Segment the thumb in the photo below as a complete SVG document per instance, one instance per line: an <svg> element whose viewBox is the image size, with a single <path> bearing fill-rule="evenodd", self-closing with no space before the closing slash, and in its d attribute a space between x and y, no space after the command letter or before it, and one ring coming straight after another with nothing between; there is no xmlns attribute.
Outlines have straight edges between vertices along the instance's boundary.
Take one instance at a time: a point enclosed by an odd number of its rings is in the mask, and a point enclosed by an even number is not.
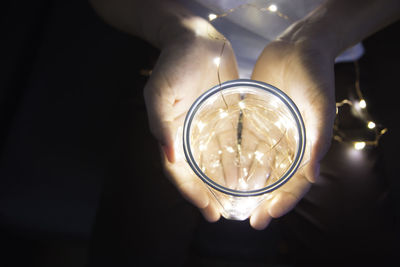
<svg viewBox="0 0 400 267"><path fill-rule="evenodd" d="M316 112L314 110L314 116L309 116L309 120L306 124L307 130L307 137L309 140L309 145L311 146L311 150L310 161L305 169L305 175L308 180L313 183L317 181L319 175L320 169L320 162L328 151L331 144L332 137L333 131L333 126L335 115L335 113L330 110L330 105L326 105L322 111Z"/></svg>
<svg viewBox="0 0 400 267"><path fill-rule="evenodd" d="M158 93L162 90L160 86L156 86L155 83L151 77L144 89L144 95L150 130L153 135L159 142L167 158L170 163L175 163L174 140L175 132L174 121L172 113L172 106L170 98L173 99L169 95L164 93L162 94Z"/></svg>

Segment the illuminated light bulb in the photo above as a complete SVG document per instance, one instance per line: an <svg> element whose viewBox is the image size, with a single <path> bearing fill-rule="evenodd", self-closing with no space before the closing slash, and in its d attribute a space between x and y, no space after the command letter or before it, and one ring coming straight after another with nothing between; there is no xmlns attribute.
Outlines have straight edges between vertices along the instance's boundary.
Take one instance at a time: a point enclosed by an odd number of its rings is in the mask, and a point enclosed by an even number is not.
<svg viewBox="0 0 400 267"><path fill-rule="evenodd" d="M201 151L205 151L207 147L206 145L202 144L200 144L199 149Z"/></svg>
<svg viewBox="0 0 400 267"><path fill-rule="evenodd" d="M362 98L359 102L359 107L363 109L366 108L366 101L363 99Z"/></svg>
<svg viewBox="0 0 400 267"><path fill-rule="evenodd" d="M261 161L262 157L263 159L264 153L257 151L255 151L254 154L255 154L255 158L261 163L262 163L262 159Z"/></svg>
<svg viewBox="0 0 400 267"><path fill-rule="evenodd" d="M216 19L217 17L217 15L212 13L208 15L209 21L212 21Z"/></svg>
<svg viewBox="0 0 400 267"><path fill-rule="evenodd" d="M279 105L277 101L273 100L269 100L271 101L269 102L272 107L277 108L278 108Z"/></svg>
<svg viewBox="0 0 400 267"><path fill-rule="evenodd" d="M366 144L366 143L362 141L360 142L354 142L354 148L357 150L361 150L365 148Z"/></svg>
<svg viewBox="0 0 400 267"><path fill-rule="evenodd" d="M367 125L367 126L369 129L373 129L377 126L376 125L373 121L369 121Z"/></svg>
<svg viewBox="0 0 400 267"><path fill-rule="evenodd" d="M197 126L200 132L202 131L205 126L205 125L206 124L201 121L200 120L197 124Z"/></svg>
<svg viewBox="0 0 400 267"><path fill-rule="evenodd" d="M226 148L228 152L233 153L235 152L233 148L231 146L227 146Z"/></svg>
<svg viewBox="0 0 400 267"><path fill-rule="evenodd" d="M248 187L248 185L246 181L242 178L240 178L239 181L239 185L242 190L246 190Z"/></svg>
<svg viewBox="0 0 400 267"><path fill-rule="evenodd" d="M276 12L278 9L276 5L275 4L271 4L268 8L269 11L272 12Z"/></svg>
<svg viewBox="0 0 400 267"><path fill-rule="evenodd" d="M245 107L245 103L242 101L241 100L238 104L241 109L244 109Z"/></svg>
<svg viewBox="0 0 400 267"><path fill-rule="evenodd" d="M248 175L248 173L247 168L243 168L243 173L246 178Z"/></svg>
<svg viewBox="0 0 400 267"><path fill-rule="evenodd" d="M221 155L223 153L222 150L218 150L218 154Z"/></svg>
<svg viewBox="0 0 400 267"><path fill-rule="evenodd" d="M224 118L228 116L228 113L222 109L220 109L220 116L219 114L220 118Z"/></svg>
<svg viewBox="0 0 400 267"><path fill-rule="evenodd" d="M274 125L278 127L279 128L283 127L282 126L282 122L283 122L282 118L281 118L275 122Z"/></svg>
<svg viewBox="0 0 400 267"><path fill-rule="evenodd" d="M218 67L219 67L221 59L220 57L217 57L213 59L214 64Z"/></svg>

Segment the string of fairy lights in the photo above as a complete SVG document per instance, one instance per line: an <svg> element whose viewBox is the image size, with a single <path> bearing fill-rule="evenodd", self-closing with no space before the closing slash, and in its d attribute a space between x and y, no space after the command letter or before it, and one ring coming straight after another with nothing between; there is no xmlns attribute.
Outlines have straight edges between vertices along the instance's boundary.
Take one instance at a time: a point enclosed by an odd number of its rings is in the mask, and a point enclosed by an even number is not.
<svg viewBox="0 0 400 267"><path fill-rule="evenodd" d="M344 99L336 103L336 114L338 115L341 108L347 105L352 108L353 114L357 114L357 117L363 121L365 126L365 131L372 131L374 138L371 140L365 140L361 138L353 138L348 137L343 129L341 129L340 124L339 116L337 116L334 125L334 130L333 139L338 142L347 144L357 150L362 150L368 147L374 147L378 146L380 139L388 130L388 129L379 124L374 121L368 112L367 107L367 103L362 93L360 86L360 76L359 65L357 61L354 62L355 72L355 81L354 88L356 95L356 99ZM230 9L219 14L210 13L207 19L211 22L224 17L240 9L247 8L254 8L261 12L269 12L270 14L274 14L285 20L294 21L281 12L276 4L266 1L266 5L261 7L251 3L246 3ZM214 64L217 66L218 78L220 84L219 69L221 61L221 56L227 40L218 38L223 41L223 44L220 56L213 59Z"/></svg>

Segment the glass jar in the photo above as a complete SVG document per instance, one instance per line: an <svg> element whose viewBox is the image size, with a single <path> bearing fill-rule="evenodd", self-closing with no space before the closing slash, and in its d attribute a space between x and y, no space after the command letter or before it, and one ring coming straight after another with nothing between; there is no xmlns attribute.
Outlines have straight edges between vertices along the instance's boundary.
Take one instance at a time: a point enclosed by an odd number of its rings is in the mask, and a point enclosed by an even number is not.
<svg viewBox="0 0 400 267"><path fill-rule="evenodd" d="M277 88L269 84L253 80L240 79L228 81L212 88L204 93L193 103L186 116L183 129L183 148L186 159L191 168L195 173L207 186L219 204L221 214L228 219L244 220L249 217L255 208L273 191L277 189L289 180L299 168L305 154L306 142L306 134L303 120L299 111L295 104L287 95Z"/></svg>

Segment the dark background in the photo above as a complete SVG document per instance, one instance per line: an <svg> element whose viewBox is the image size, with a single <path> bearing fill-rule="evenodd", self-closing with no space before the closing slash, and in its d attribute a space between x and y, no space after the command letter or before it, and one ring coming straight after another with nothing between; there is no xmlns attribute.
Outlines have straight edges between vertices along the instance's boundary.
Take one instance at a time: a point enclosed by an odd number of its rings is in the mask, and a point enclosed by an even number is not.
<svg viewBox="0 0 400 267"><path fill-rule="evenodd" d="M187 262L191 265L228 266L260 266L264 263L294 263L289 244L284 241L282 230L275 221L264 231L251 230L247 222L230 222L223 220L215 224L207 224L195 209L185 202L162 175L157 144L149 133L142 93L147 77L140 71L152 69L159 51L140 40L119 32L102 22L85 1L3 1L0 5L0 194L0 266L83 266L90 261L95 266L138 265L139 259L157 257L163 261L176 264ZM361 86L368 104L368 108L374 119L390 130L383 136L379 148L367 151L380 157L379 169L388 188L390 207L396 212L392 222L398 227L400 192L398 153L400 132L398 127L399 105L398 82L399 58L399 22L369 37L363 42L366 52L360 61ZM336 65L337 98L347 97L354 84L354 67L351 62Z"/></svg>

